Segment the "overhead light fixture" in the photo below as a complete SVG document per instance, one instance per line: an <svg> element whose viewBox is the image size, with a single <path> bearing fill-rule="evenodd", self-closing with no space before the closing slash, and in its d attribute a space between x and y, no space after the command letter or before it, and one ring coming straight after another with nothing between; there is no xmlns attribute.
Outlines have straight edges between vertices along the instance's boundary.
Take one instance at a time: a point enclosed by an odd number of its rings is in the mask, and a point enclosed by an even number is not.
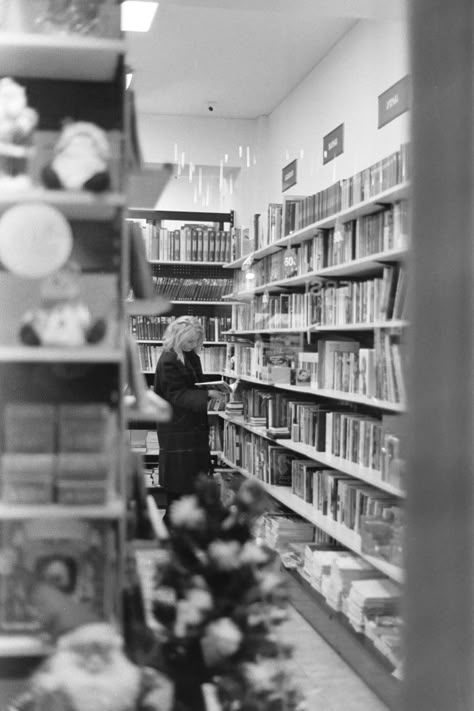
<svg viewBox="0 0 474 711"><path fill-rule="evenodd" d="M159 3L146 0L125 0L121 5L121 30L124 32L148 32L150 28L157 10Z"/></svg>
<svg viewBox="0 0 474 711"><path fill-rule="evenodd" d="M132 71L128 71L125 75L125 88L126 90L129 89L132 83L134 75Z"/></svg>

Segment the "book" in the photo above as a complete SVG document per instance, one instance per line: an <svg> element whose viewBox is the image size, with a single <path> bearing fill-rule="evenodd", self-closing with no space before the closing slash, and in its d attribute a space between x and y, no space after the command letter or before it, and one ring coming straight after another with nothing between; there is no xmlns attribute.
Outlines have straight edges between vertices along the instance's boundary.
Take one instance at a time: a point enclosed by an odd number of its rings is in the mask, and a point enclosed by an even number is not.
<svg viewBox="0 0 474 711"><path fill-rule="evenodd" d="M0 576L0 630L14 632L41 631L41 625L31 597L31 582L46 583L61 592L73 601L83 605L100 619L110 618L113 611L113 591L116 585L116 554L112 528L108 522L74 519L39 519L16 521L5 521L0 524L0 548L11 552L12 562L9 569L2 569Z"/></svg>
<svg viewBox="0 0 474 711"><path fill-rule="evenodd" d="M196 382L194 386L201 388L219 390L227 394L231 394L232 390L231 386L224 381L220 380L218 381Z"/></svg>

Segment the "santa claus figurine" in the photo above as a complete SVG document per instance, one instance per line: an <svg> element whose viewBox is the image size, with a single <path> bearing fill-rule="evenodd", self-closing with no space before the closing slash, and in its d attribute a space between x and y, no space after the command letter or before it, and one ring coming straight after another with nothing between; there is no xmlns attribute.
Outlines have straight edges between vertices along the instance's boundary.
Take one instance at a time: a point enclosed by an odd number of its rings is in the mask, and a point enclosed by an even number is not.
<svg viewBox="0 0 474 711"><path fill-rule="evenodd" d="M135 666L124 654L122 638L111 624L103 623L90 623L82 626L60 637L55 651L35 673L32 677L29 690L9 708L15 711L170 711L173 700L172 683L162 674L151 668Z"/></svg>

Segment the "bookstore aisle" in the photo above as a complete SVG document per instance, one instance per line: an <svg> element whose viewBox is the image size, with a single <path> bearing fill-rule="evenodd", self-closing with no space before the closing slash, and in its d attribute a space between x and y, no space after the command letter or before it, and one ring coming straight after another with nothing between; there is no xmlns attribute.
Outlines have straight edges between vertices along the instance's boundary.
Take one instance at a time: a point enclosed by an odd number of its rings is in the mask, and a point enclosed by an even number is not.
<svg viewBox="0 0 474 711"><path fill-rule="evenodd" d="M326 711L386 711L388 709L363 682L360 678L322 638L298 612L291 608L290 619L282 626L282 635L286 642L293 645L294 653L291 665L299 687L307 699L308 711L319 709ZM13 679L0 679L0 702L3 706L8 700L21 690L21 681Z"/></svg>
<svg viewBox="0 0 474 711"><path fill-rule="evenodd" d="M295 609L291 608L289 620L282 626L282 635L287 643L293 644L294 652L291 664L299 686L307 701L308 711L319 709L326 711L386 711L387 708L359 677Z"/></svg>

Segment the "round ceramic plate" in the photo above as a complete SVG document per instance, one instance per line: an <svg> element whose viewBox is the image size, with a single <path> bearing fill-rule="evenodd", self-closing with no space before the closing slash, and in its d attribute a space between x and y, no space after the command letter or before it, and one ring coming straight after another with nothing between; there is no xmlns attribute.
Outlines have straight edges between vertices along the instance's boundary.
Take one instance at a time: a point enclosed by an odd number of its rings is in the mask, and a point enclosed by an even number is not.
<svg viewBox="0 0 474 711"><path fill-rule="evenodd" d="M5 211L0 219L0 260L5 268L17 275L29 278L39 278L49 275L63 266L71 254L73 243L72 231L68 222L61 212L49 205L40 203L22 203L14 206Z"/></svg>

